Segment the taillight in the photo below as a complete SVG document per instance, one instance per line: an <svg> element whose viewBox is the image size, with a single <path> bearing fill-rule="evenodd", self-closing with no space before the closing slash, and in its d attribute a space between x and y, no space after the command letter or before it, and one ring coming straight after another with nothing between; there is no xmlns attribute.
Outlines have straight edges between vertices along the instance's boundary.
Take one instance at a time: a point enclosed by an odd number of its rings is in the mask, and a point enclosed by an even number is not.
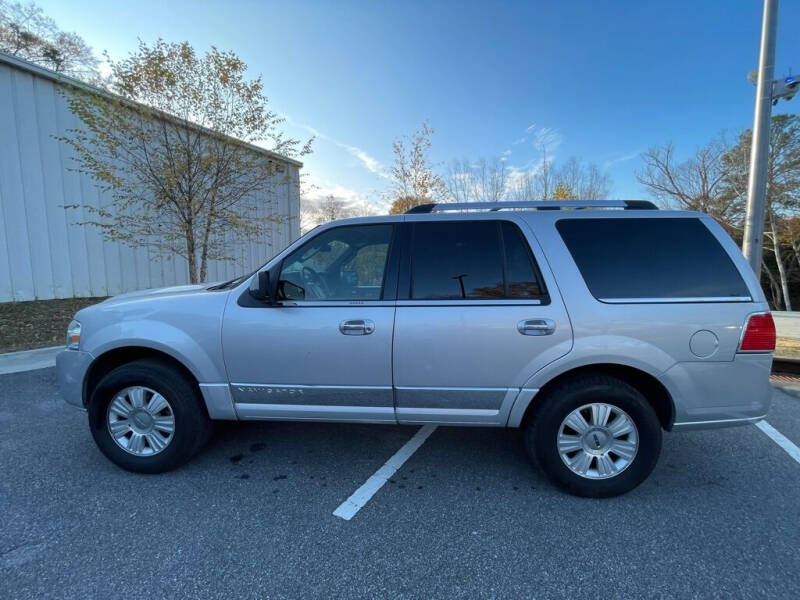
<svg viewBox="0 0 800 600"><path fill-rule="evenodd" d="M739 348L739 352L769 352L774 351L776 342L776 332L773 319L770 313L763 314L754 314L749 316L745 325Z"/></svg>

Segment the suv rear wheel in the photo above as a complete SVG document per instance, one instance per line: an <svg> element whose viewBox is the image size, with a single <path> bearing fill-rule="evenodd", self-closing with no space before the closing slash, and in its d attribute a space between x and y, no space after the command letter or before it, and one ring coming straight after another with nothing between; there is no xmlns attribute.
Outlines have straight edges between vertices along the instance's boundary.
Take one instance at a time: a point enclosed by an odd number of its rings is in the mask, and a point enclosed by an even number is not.
<svg viewBox="0 0 800 600"><path fill-rule="evenodd" d="M120 366L103 377L92 393L88 407L88 414L91 432L100 450L113 462L126 470L143 473L158 473L174 469L189 460L209 438L212 425L193 382L180 371L157 359L142 359Z"/></svg>
<svg viewBox="0 0 800 600"><path fill-rule="evenodd" d="M538 399L537 411L526 424L525 441L528 452L555 483L572 494L588 497L611 497L629 491L646 479L656 464L661 449L661 427L653 408L639 391L620 379L600 374L581 376L567 381L545 392L545 397Z"/></svg>

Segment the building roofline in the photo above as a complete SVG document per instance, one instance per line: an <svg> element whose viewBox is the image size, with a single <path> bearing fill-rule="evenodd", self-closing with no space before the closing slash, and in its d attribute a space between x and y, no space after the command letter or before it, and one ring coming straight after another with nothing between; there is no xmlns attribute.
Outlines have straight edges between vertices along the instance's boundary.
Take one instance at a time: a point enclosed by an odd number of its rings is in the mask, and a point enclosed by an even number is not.
<svg viewBox="0 0 800 600"><path fill-rule="evenodd" d="M257 153L267 156L271 159L301 168L304 163L294 159L227 135L219 133L197 124L180 118L173 115L138 102L132 101L101 88L48 69L34 63L0 51L0 64L6 64L11 67L65 86L76 88L97 95L122 102L132 106L145 108L159 117L201 133L224 138L241 145Z"/></svg>

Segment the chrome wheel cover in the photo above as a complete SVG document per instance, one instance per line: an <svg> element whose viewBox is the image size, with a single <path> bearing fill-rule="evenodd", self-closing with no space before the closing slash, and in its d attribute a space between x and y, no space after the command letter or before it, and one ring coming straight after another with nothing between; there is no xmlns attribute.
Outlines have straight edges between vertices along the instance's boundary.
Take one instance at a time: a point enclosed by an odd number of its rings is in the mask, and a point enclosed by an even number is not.
<svg viewBox="0 0 800 600"><path fill-rule="evenodd" d="M636 457L639 445L638 432L634 422L626 412L614 405L603 403L590 403L582 406L569 413L560 425L557 436L558 453L565 465L574 473L584 478L595 480L606 479L617 476L630 466Z"/></svg>
<svg viewBox="0 0 800 600"><path fill-rule="evenodd" d="M136 456L151 456L159 453L165 449L174 438L175 420L172 408L165 398L157 392L144 386L131 386L122 390L115 395L107 409L107 426L112 438L118 446L127 452Z"/></svg>

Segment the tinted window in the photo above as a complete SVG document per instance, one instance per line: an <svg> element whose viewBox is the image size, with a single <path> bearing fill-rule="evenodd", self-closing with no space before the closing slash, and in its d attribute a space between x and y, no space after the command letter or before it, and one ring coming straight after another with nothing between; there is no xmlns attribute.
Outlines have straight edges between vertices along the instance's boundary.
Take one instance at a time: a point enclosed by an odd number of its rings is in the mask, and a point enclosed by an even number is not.
<svg viewBox="0 0 800 600"><path fill-rule="evenodd" d="M392 234L392 225L366 225L341 227L329 230L313 238L284 259L279 281L279 291L286 300L379 300L382 296L383 282Z"/></svg>
<svg viewBox="0 0 800 600"><path fill-rule="evenodd" d="M414 227L412 253L412 298L422 300L495 299L512 298L538 298L542 295L527 243L515 225L498 221L448 222L417 223ZM505 255L501 242L505 243Z"/></svg>
<svg viewBox="0 0 800 600"><path fill-rule="evenodd" d="M506 255L506 264L507 296L511 298L540 298L542 293L536 271L528 244L517 226L509 222L503 222L502 227L503 238Z"/></svg>
<svg viewBox="0 0 800 600"><path fill-rule="evenodd" d="M574 259L591 293L599 299L722 297L749 297L749 292L733 262L707 227L697 218L666 218L660 219L612 218L606 219L562 219L555 225Z"/></svg>

